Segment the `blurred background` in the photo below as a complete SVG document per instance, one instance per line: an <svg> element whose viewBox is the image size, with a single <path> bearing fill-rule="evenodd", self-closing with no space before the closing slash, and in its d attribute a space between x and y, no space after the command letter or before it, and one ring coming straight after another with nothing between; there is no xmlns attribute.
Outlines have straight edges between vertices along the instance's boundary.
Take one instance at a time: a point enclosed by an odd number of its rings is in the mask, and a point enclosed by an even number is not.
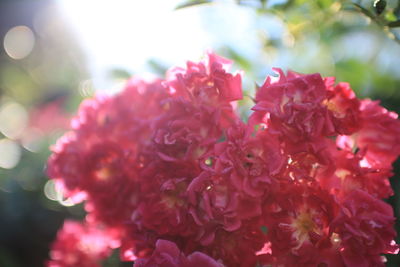
<svg viewBox="0 0 400 267"><path fill-rule="evenodd" d="M236 62L233 68L245 70L244 86L246 95L252 95L255 88L254 81L261 84L273 66L305 73L319 72L324 76L336 76L338 81L349 82L360 98L381 99L383 106L400 114L400 43L399 36L400 0L386 1L385 9L374 7L374 1L294 0L214 0L148 0L144 1L128 0L0 0L0 249L0 267L41 266L48 256L49 245L65 218L83 218L84 212L81 205L73 205L59 194L44 173L46 160L50 153L49 146L68 129L69 120L76 111L81 100L97 92L112 93L120 90L127 78L136 74L147 77L162 76L167 68L174 65L183 65L186 60L198 60L208 48ZM387 201L394 207L396 218L400 218L400 198L399 163L396 163L392 184L396 194ZM400 266L399 256L388 256L387 266ZM240 107L251 105L251 98L245 97ZM118 266L117 260L110 259L104 266ZM243 117L247 116L246 109L242 108Z"/></svg>

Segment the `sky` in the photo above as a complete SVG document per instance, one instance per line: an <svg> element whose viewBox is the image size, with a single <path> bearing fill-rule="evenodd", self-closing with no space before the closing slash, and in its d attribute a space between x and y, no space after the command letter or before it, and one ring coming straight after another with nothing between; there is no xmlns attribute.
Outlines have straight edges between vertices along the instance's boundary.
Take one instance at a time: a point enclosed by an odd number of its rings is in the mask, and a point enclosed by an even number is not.
<svg viewBox="0 0 400 267"><path fill-rule="evenodd" d="M165 0L143 1L121 0L108 1L82 0L58 0L66 19L70 22L82 45L88 58L89 68L92 74L95 86L98 88L110 86L106 73L111 67L122 68L146 76L148 70L146 63L149 59L156 59L168 66L177 65L183 65L186 60L197 60L209 49L213 50L228 44L250 58L258 56L256 51L260 51L256 32L260 23L277 23L276 32L282 31L279 22L255 20L255 9L239 7L232 1L223 1L218 4L173 10L183 0Z"/></svg>

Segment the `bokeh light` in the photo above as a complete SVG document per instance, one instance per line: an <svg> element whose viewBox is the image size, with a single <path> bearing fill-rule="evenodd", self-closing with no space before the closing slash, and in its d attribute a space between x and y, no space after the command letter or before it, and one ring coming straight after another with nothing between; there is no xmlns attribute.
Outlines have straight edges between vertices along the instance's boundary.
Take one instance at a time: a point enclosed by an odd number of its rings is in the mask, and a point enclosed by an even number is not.
<svg viewBox="0 0 400 267"><path fill-rule="evenodd" d="M47 198L54 201L58 201L58 200L60 197L60 192L56 190L56 186L55 185L54 180L48 180L45 185L44 188L44 193Z"/></svg>
<svg viewBox="0 0 400 267"><path fill-rule="evenodd" d="M26 26L17 26L10 29L6 34L4 38L4 43L3 41L4 48L8 56L16 60L25 58L30 54L33 49L35 43L35 39L34 34L30 28Z"/></svg>
<svg viewBox="0 0 400 267"><path fill-rule="evenodd" d="M0 132L9 138L13 139L17 139L23 133L28 122L28 114L23 106L15 102L10 102L3 103L0 107Z"/></svg>
<svg viewBox="0 0 400 267"><path fill-rule="evenodd" d="M71 207L75 205L76 203L70 198L65 198L62 190L58 187L54 181L55 180L48 180L45 185L43 190L46 197L51 200L53 201L57 201L60 205L67 207Z"/></svg>
<svg viewBox="0 0 400 267"><path fill-rule="evenodd" d="M21 150L19 145L15 142L11 140L5 138L0 140L0 167L6 169L11 169L15 167L18 163L20 159L21 154Z"/></svg>
<svg viewBox="0 0 400 267"><path fill-rule="evenodd" d="M24 148L31 152L39 152L42 147L43 149L43 139L45 138L45 134L39 129L33 128L27 129L29 130L24 131L24 135L22 136L21 143Z"/></svg>

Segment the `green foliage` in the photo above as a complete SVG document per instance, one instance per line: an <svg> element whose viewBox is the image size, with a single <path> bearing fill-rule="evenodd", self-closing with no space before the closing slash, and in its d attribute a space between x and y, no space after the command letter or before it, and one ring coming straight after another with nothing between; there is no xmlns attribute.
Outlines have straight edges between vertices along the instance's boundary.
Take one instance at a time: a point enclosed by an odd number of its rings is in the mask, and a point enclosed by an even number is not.
<svg viewBox="0 0 400 267"><path fill-rule="evenodd" d="M175 9L180 9L189 7L194 6L205 4L207 4L213 2L212 0L188 0L190 1L182 2L184 3L178 5Z"/></svg>
<svg viewBox="0 0 400 267"><path fill-rule="evenodd" d="M392 29L400 26L400 0L396 6L390 5L385 0L365 1L362 2L369 2L369 4L360 4L361 1L339 0L317 0L313 1L297 0L288 0L274 4L269 4L268 0L237 0L236 3L240 5L253 7L261 14L274 14L283 18L289 22L296 21L309 21L311 26L319 25L322 27L336 17L342 12L350 11L358 13L365 16L378 25L387 36L400 44L400 35ZM218 2L215 0L190 0L178 5L177 9L209 3L213 3ZM310 27L304 27L303 32L308 31Z"/></svg>
<svg viewBox="0 0 400 267"><path fill-rule="evenodd" d="M396 20L398 21L393 21L388 23L387 25L392 28L396 27L400 27L400 20Z"/></svg>
<svg viewBox="0 0 400 267"><path fill-rule="evenodd" d="M124 80L129 79L132 75L132 73L125 69L121 68L115 68L111 70L110 69L109 75L112 79L117 80Z"/></svg>
<svg viewBox="0 0 400 267"><path fill-rule="evenodd" d="M168 66L160 61L156 59L151 59L147 61L147 64L152 72L153 73L161 77L164 76L164 75L168 68Z"/></svg>
<svg viewBox="0 0 400 267"><path fill-rule="evenodd" d="M226 47L224 51L228 58L229 58L239 66L239 68L247 72L251 72L252 70L252 63L244 56L242 54L231 47Z"/></svg>

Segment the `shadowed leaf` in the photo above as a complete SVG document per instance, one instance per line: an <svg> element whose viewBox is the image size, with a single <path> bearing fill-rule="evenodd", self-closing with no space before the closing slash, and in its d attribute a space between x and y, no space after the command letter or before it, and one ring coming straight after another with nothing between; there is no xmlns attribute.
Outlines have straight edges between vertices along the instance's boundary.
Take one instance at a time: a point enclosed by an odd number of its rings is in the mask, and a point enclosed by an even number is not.
<svg viewBox="0 0 400 267"><path fill-rule="evenodd" d="M396 20L398 21L391 22L386 25L390 27L392 28L396 27L400 27L400 20Z"/></svg>

